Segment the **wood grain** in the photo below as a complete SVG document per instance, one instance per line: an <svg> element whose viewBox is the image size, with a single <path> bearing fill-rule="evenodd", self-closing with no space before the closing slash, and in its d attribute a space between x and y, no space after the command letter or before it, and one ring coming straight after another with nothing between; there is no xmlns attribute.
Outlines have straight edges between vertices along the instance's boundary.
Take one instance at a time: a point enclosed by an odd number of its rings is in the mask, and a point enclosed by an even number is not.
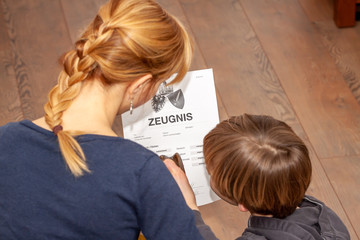
<svg viewBox="0 0 360 240"><path fill-rule="evenodd" d="M353 28L339 29L333 26L327 22L314 22L315 25L318 31L321 35L323 44L327 47L330 54L333 58L335 62L337 67L357 101L360 105L360 71L359 67L360 61L360 57L359 53L360 49L360 43L358 39L360 35L360 25Z"/></svg>
<svg viewBox="0 0 360 240"><path fill-rule="evenodd" d="M326 159L322 159L321 161L324 167L332 185L340 198L341 198L341 202L345 209L347 209L347 214L357 235L360 236L360 227L358 223L360 223L360 190L359 192L360 180L359 176L360 168L360 155L355 157L338 158Z"/></svg>
<svg viewBox="0 0 360 240"><path fill-rule="evenodd" d="M329 207L337 214L344 223L348 229L352 240L359 239L358 234L359 229L357 223L357 222L352 221L356 218L349 218L349 212L352 212L354 207L355 207L359 204L354 203L354 205L344 205L343 200L349 196L353 196L354 189L348 188L344 188L345 195L339 195L338 189L334 188L332 182L333 176L328 174L327 169L324 169L324 160L317 157L310 143L306 141L306 144L310 151L310 157L312 161L312 166L313 170L311 183L307 192L308 195L314 196L325 203ZM338 180L339 183L346 184L346 182L342 182L342 176L344 175L339 175ZM348 166L344 166L341 164L339 165L333 165L334 168L344 167L345 170Z"/></svg>
<svg viewBox="0 0 360 240"><path fill-rule="evenodd" d="M271 64L262 50L262 48L245 15L240 5L233 1L181 1L194 33L199 46L207 64L214 69L215 80L219 90L219 94L229 115L238 115L246 112L256 114L266 114L271 115L289 122L295 122L295 116L290 106L289 102L280 85Z"/></svg>
<svg viewBox="0 0 360 240"><path fill-rule="evenodd" d="M30 83L27 72L27 68L26 64L23 60L21 53L18 48L17 41L17 35L14 24L14 17L13 17L7 1L3 0L1 3L4 23L3 21L4 30L6 29L8 40L7 40L9 52L5 57L7 71L11 69L12 73L9 74L14 75L8 79L10 79L14 77L16 81L17 91L19 97L22 116L18 116L17 120L21 120L23 118L33 118L33 108ZM11 102L7 103L11 105Z"/></svg>
<svg viewBox="0 0 360 240"><path fill-rule="evenodd" d="M307 193L322 200L338 214L349 228L352 239L359 239L359 196L358 192L360 175L359 167L360 151L359 141L360 123L358 97L360 27L338 30L333 23L333 1L322 0L159 0L159 3L183 22L194 38L195 50L194 59L191 70L213 68L217 95L220 120L246 112L254 114L268 114L287 122L306 143L310 150L313 166L313 179ZM81 31L95 15L98 6L106 0L86 0L80 1L62 0L58 1L36 0L0 0L0 125L25 118L33 119L41 116L48 91L55 84L58 72L57 58L65 51L71 47ZM205 222L209 224L220 239L233 239L240 236L247 223L248 215L241 212L236 208L220 200L211 204L200 207ZM122 131L121 120L119 116L114 124L114 128L120 135Z"/></svg>
<svg viewBox="0 0 360 240"><path fill-rule="evenodd" d="M242 235L242 233L247 225L249 216L251 216L247 213L240 212L239 208L231 205L222 200L217 201L200 207L201 214L206 224L208 224L217 237L218 239L225 240L232 240Z"/></svg>
<svg viewBox="0 0 360 240"><path fill-rule="evenodd" d="M175 0L170 1L168 0L159 0L158 3L167 11L172 14L180 20L185 26L185 27L191 36L194 42L194 55L192 63L190 70L197 70L201 69L210 68L209 67L206 63L197 43L188 20L185 14L184 10L179 2ZM219 93L218 87L216 85L216 81L215 79L215 84L217 97L219 116L220 121L228 118L228 114L225 109L223 101Z"/></svg>
<svg viewBox="0 0 360 240"><path fill-rule="evenodd" d="M192 63L190 70L197 70L201 69L208 68L208 67L203 57L199 51L198 43L197 43L193 33L190 25L184 11L182 7L177 0L169 0L171 1L165 0L159 0L158 2L164 9L175 16L183 23L194 41L194 55Z"/></svg>
<svg viewBox="0 0 360 240"><path fill-rule="evenodd" d="M301 137L306 140L307 136L298 121L287 95L282 87L271 63L263 49L262 45L247 18L239 3L227 1L181 1L194 33L196 40L199 44L201 52L209 66L214 67L216 82L225 107L230 116L247 112L261 114L268 114L288 122ZM321 199L334 199L327 202L334 208L349 226L351 226L341 205L327 178L325 173L316 155L312 154L314 170L314 179L309 192ZM220 229L227 227L230 232L245 228L247 225L239 225L228 222L217 212L216 216L222 220L215 223L210 221L209 225L214 226L220 239L230 239L237 236L224 235ZM208 207L207 216L215 216L215 208ZM280 66L288 66L283 61ZM291 78L285 79L291 83ZM269 31L275 27L269 27ZM214 217L208 217L213 221ZM224 224L220 228L218 224Z"/></svg>
<svg viewBox="0 0 360 240"><path fill-rule="evenodd" d="M13 1L9 0L3 0L2 3L6 6L7 18L9 22L7 28L14 53L15 63L14 67L22 106L25 118L32 120L43 115L43 105L47 100L47 93L56 82L59 69L57 63L58 57L69 47L70 43L68 34L60 6L58 1L48 1L34 0L30 1L24 0Z"/></svg>
<svg viewBox="0 0 360 240"><path fill-rule="evenodd" d="M359 39L360 35L360 24L352 28L339 29L332 21L333 5L333 1L322 0L316 1L315 5L312 0L300 0L300 3L310 20L316 28L316 30L320 33L322 41L335 61L336 65L357 101L360 105L360 82L359 59L360 43Z"/></svg>
<svg viewBox="0 0 360 240"><path fill-rule="evenodd" d="M321 160L330 156L346 156L357 155L360 149L359 144L359 106L348 88L344 86L345 82L337 68L326 47L322 44L320 35L306 18L295 0L290 3L283 1L254 1L242 0L241 2L270 60L273 64L278 76L309 139L317 157ZM346 208L344 213L337 201L329 204L341 217L349 228L352 238L358 238L345 214L352 210ZM314 165L314 174L321 174ZM321 191L323 195L328 190L330 194L330 187ZM332 198L323 198L326 203ZM263 21L257 20L261 16ZM322 179L323 175L317 178Z"/></svg>
<svg viewBox="0 0 360 240"><path fill-rule="evenodd" d="M60 0L63 11L72 43L74 43L80 36L87 26L95 17L97 13L100 6L107 2L107 0L90 0L82 1L64 0Z"/></svg>
<svg viewBox="0 0 360 240"><path fill-rule="evenodd" d="M0 2L0 11L1 15L0 22L0 77L1 81L0 94L0 125L3 125L11 121L16 121L24 119L23 112L21 106L19 94L18 90L14 66L14 55L10 40L8 35L7 28L11 23L7 14L8 12L6 6L3 2Z"/></svg>
<svg viewBox="0 0 360 240"><path fill-rule="evenodd" d="M317 1L311 0L298 0L299 4L302 6L310 21L327 21L333 25L334 26L335 26L335 22L333 21L334 15L334 1L324 0L315 0Z"/></svg>
<svg viewBox="0 0 360 240"><path fill-rule="evenodd" d="M322 44L320 36L305 15L297 1L293 0L289 3L282 0L276 1L253 1L243 0L241 1L267 55L272 63L282 85L295 111L319 157L324 158L335 156L350 156L360 154L360 131L358 127L360 123L360 106L348 88L342 76L338 70L326 47Z"/></svg>

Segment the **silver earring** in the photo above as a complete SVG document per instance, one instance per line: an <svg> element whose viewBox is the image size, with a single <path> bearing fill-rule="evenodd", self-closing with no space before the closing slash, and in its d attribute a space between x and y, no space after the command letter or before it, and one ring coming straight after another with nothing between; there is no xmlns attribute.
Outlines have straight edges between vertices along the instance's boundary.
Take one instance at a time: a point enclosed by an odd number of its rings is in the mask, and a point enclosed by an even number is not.
<svg viewBox="0 0 360 240"><path fill-rule="evenodd" d="M130 116L132 114L133 110L133 101L131 98L130 103Z"/></svg>

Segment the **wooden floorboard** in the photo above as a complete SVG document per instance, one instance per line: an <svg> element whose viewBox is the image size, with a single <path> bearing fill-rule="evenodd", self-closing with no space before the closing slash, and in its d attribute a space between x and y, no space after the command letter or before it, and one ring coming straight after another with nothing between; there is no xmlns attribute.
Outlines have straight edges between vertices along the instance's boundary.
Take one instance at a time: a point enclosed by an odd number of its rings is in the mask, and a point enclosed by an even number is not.
<svg viewBox="0 0 360 240"><path fill-rule="evenodd" d="M360 62L360 44L359 40L360 34L360 26L352 28L346 28L340 29L327 22L315 22L314 24L318 30L321 35L323 43L328 49L331 55L334 59L338 69L342 75L352 93L360 105L360 70L359 66Z"/></svg>
<svg viewBox="0 0 360 240"><path fill-rule="evenodd" d="M308 139L302 128L283 88L272 65L263 49L262 45L247 18L240 4L228 1L187 1L183 0L182 4L193 30L196 40L199 44L201 52L207 64L215 68L215 80L225 107L229 115L236 115L245 112L260 114L268 114L284 120L290 124L303 139ZM314 180L308 192L322 199L330 199L326 202L338 211L351 229L351 226L341 205L316 155L312 154L314 170ZM222 221L216 223L218 230L217 234L223 234L220 239L232 239L231 233L224 233L220 230L225 228L236 233L236 227L243 228L247 225L237 225L226 221L226 217L222 216ZM219 217L221 213L211 212ZM209 219L216 218L209 213ZM286 62L279 66L287 66ZM287 79L291 84L291 78Z"/></svg>
<svg viewBox="0 0 360 240"><path fill-rule="evenodd" d="M198 45L207 65L214 68L215 81L226 109L229 115L237 115L245 112L257 114L270 114L290 122L295 122L295 116L274 72L272 67L264 53L240 6L229 1L204 1L182 1L183 7L190 22Z"/></svg>
<svg viewBox="0 0 360 240"><path fill-rule="evenodd" d="M200 54L204 57L206 64L214 69L214 75L219 97L223 100L224 107L228 115L237 115L245 112L257 114L270 114L286 120L296 126L295 116L271 66L265 55L240 6L231 2L203 0L204 1L180 1L192 29L195 40L198 44ZM229 206L221 200L200 208L205 221L220 239L234 239L239 236L247 225L248 214L243 214L235 207Z"/></svg>
<svg viewBox="0 0 360 240"><path fill-rule="evenodd" d="M257 1L241 0L248 17L269 58L272 63L282 85L309 139L320 162L324 164L326 158L337 156L337 157L354 156L359 155L360 147L360 131L359 127L360 107L345 82L327 48L322 42L321 36L312 25L297 1ZM340 206L336 206L337 213L342 216L350 229L353 239L357 237L346 217L342 212ZM345 215L353 209L345 207ZM353 189L347 189L351 196ZM352 225L357 227L356 223Z"/></svg>
<svg viewBox="0 0 360 240"><path fill-rule="evenodd" d="M163 7L170 13L177 17L185 26L189 33L193 38L194 34L192 31L191 26L189 22L179 1L175 0L159 0L158 3ZM200 51L198 50L200 49L197 42L196 43L196 39L192 38L194 39L194 55L192 64L190 70L197 70L207 68L209 67L205 61Z"/></svg>
<svg viewBox="0 0 360 240"><path fill-rule="evenodd" d="M193 36L195 43L194 59L191 70L213 68L214 73L220 119L225 119L229 116L246 113L271 115L289 123L309 147L313 165L313 180L307 193L317 197L330 206L343 220L349 229L352 239L359 239L360 229L359 194L357 190L360 186L360 105L355 99L359 100L360 28L337 29L332 18L332 0L159 0L159 3L183 22ZM43 105L46 101L48 91L55 83L60 69L57 63L58 57L72 46L84 28L95 15L97 8L106 0L85 0L81 1L63 0L56 1L38 0L0 0L0 125L26 118L31 120L43 115ZM247 225L248 215L241 212L236 208L220 200L200 208L203 217L220 239L234 239L239 236ZM115 131L121 135L121 118L117 117L114 126Z"/></svg>
<svg viewBox="0 0 360 240"><path fill-rule="evenodd" d="M100 6L108 1L104 0L92 0L82 1L64 0L60 0L63 10L66 21L68 27L72 42L74 43L81 35L83 31L87 26L95 17Z"/></svg>
<svg viewBox="0 0 360 240"><path fill-rule="evenodd" d="M334 174L329 174L327 167L332 163L326 160L322 159L318 159L310 143L306 142L307 145L310 149L310 155L312 162L312 166L313 170L311 183L307 192L307 194L315 197L321 200L337 214L342 220L347 227L353 240L359 239L358 235L359 228L356 221L359 218L353 216L358 214L356 212L354 215L354 209L356 209L358 204L356 204L358 195L350 185L346 185L343 189L344 194L338 191L338 188L334 187L333 181L336 177L336 183L345 186L346 182L343 178L345 176L343 175L334 176ZM332 166L334 168L342 168L345 172L349 171L352 172L352 177L354 178L358 177L359 173L358 172L354 172L350 169L348 169L349 165L344 165L339 161L337 164ZM344 204L343 200L347 198L347 203L351 203L354 205L348 204ZM355 165L351 167L358 167L359 162ZM357 185L355 181L353 185ZM358 159L360 157L354 157Z"/></svg>
<svg viewBox="0 0 360 240"><path fill-rule="evenodd" d="M358 102L360 104L360 53L360 25L356 25L355 27L347 28L337 28L333 20L333 1L323 0L316 1L318 4L312 4L313 1L309 0L300 0L300 3L310 20L321 35L323 44L327 47L337 66L344 79Z"/></svg>
<svg viewBox="0 0 360 240"><path fill-rule="evenodd" d="M173 0L172 1L166 0L159 0L158 3L163 7L170 13L177 17L185 26L189 33L192 37L194 41L194 55L192 64L190 70L196 70L208 68L212 68L205 61L204 57L200 51L200 49L196 40L190 24L182 7L178 0ZM223 100L222 99L219 93L218 87L216 86L217 97L219 116L219 120L223 120L228 118L228 114L224 106Z"/></svg>
<svg viewBox="0 0 360 240"><path fill-rule="evenodd" d="M0 78L1 82L0 93L0 125L6 124L7 122L20 120L24 118L23 113L21 106L15 73L14 64L14 54L11 46L12 44L9 38L7 27L11 24L11 20L8 17L8 12L5 5L0 2L0 12L2 17L0 19Z"/></svg>
<svg viewBox="0 0 360 240"><path fill-rule="evenodd" d="M10 98L4 100L3 104L11 104L13 99L17 103L15 109L21 107L17 111L16 115L18 120L25 118L33 118L33 108L32 99L29 91L31 87L30 86L30 82L28 78L26 64L23 60L22 56L20 52L17 48L17 33L15 29L15 24L17 23L17 19L13 15L10 7L7 0L6 2L5 0L1 2L2 12L3 19L2 24L4 28L1 34L8 37L5 39L6 55L3 63L5 63L6 69L4 69L7 74L4 84L7 82L16 87L16 92L12 94L17 99ZM6 115L12 113L11 108L6 110L2 113Z"/></svg>
<svg viewBox="0 0 360 240"><path fill-rule="evenodd" d="M360 219L360 191L358 190L360 185L360 180L359 176L360 168L360 156L356 156L354 157L347 157L327 159L322 161L323 165L332 185L337 193L340 199L342 204L347 211L347 215L353 227L357 234L357 237L360 236L360 225L359 227ZM351 239L356 239L355 237Z"/></svg>
<svg viewBox="0 0 360 240"><path fill-rule="evenodd" d="M333 1L325 0L318 0L323 7L319 7L310 0L299 0L309 19L320 34L324 45L326 46L330 54L333 58L337 67L359 104L360 102L360 73L359 69L360 63L360 28L359 24L352 28L337 28L333 20ZM360 185L359 179L360 160L360 156L348 157L326 159L321 159L322 164L335 191L337 193L344 208L352 225L358 236L360 235L360 227L358 227L360 222L360 198L359 191L351 191L351 189L358 189Z"/></svg>
<svg viewBox="0 0 360 240"><path fill-rule="evenodd" d="M2 0L3 5L6 5L8 17L10 21L9 27L7 28L15 55L15 66L14 66L22 108L24 113L24 117L28 119L34 119L43 115L43 105L47 99L47 93L56 82L57 76L59 70L57 60L64 50L70 47L69 37L60 6L58 1L44 1L38 0L34 1L20 0L15 1L9 0Z"/></svg>
<svg viewBox="0 0 360 240"><path fill-rule="evenodd" d="M317 1L311 0L298 0L299 3L303 8L307 16L310 21L326 21L330 23L334 26L335 26L334 17L334 8L333 3L334 5L334 0L315 0Z"/></svg>
<svg viewBox="0 0 360 240"><path fill-rule="evenodd" d="M296 0L291 0L291 4L287 0L273 1L261 1L241 0L248 16L273 66L288 97L292 103L295 111L318 155L322 158L337 156L350 156L360 154L360 131L359 127L360 107L349 89L327 49L322 43L320 35L311 24Z"/></svg>

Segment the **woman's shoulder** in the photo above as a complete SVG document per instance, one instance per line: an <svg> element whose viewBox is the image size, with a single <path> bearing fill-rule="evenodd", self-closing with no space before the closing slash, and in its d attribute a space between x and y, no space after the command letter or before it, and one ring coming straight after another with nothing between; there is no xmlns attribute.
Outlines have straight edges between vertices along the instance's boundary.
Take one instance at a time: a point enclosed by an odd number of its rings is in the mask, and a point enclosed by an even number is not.
<svg viewBox="0 0 360 240"><path fill-rule="evenodd" d="M5 135L24 134L22 133L28 129L26 126L32 121L26 120L20 120L22 121L17 121L9 122L1 126L0 127L0 137Z"/></svg>
<svg viewBox="0 0 360 240"><path fill-rule="evenodd" d="M100 150L103 154L108 153L114 155L118 155L125 157L131 157L135 155L144 158L149 158L157 155L143 146L131 140L121 137L107 136L91 134L82 135L77 137L76 138L81 145L86 148L96 149Z"/></svg>
<svg viewBox="0 0 360 240"><path fill-rule="evenodd" d="M98 135L84 135L76 137L77 139L83 149L85 154L90 162L94 161L96 165L100 160L102 165L106 165L113 166L117 168L129 169L133 169L135 171L139 171L147 165L151 168L154 166L159 166L162 162L159 157L159 156L145 147L131 140L120 137L113 137Z"/></svg>
<svg viewBox="0 0 360 240"><path fill-rule="evenodd" d="M30 120L22 120L20 121L12 121L4 124L0 126L0 130L8 129L12 129L17 128L23 124L29 121Z"/></svg>

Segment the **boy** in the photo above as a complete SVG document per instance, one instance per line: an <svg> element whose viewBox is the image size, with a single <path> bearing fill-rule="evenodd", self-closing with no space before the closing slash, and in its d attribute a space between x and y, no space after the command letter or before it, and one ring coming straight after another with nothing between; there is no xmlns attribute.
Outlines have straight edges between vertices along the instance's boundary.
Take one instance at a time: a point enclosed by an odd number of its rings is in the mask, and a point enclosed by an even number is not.
<svg viewBox="0 0 360 240"><path fill-rule="evenodd" d="M351 239L345 226L337 215L320 201L304 194L310 183L312 170L308 150L303 142L286 123L267 116L261 116L245 114L237 117L233 117L220 123L204 137L204 154L207 170L211 177L210 186L221 198L231 204L239 206L240 211L250 211L251 215L248 226L238 240L250 239ZM184 180L173 164L165 162L179 185L190 208L194 208L195 204L188 185L184 184Z"/></svg>

